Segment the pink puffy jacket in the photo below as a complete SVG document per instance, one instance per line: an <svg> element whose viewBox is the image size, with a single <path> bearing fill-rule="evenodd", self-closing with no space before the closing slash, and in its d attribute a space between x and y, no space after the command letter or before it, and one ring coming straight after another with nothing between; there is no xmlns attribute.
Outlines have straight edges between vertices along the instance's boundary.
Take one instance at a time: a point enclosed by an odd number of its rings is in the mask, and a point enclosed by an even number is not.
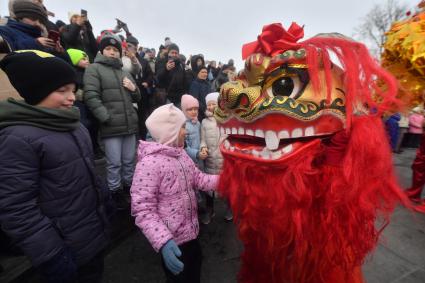
<svg viewBox="0 0 425 283"><path fill-rule="evenodd" d="M138 153L138 160L131 189L131 208L136 224L142 231L157 252L169 239L174 239L178 245L197 238L199 230L199 226L197 214L197 200L194 189L207 190L213 190L217 187L218 175L208 175L201 172L187 154L184 149L166 146L158 143L140 141Z"/></svg>
<svg viewBox="0 0 425 283"><path fill-rule="evenodd" d="M418 134L422 134L423 132L423 128L424 116L420 114L416 113L414 113L409 116L409 133Z"/></svg>

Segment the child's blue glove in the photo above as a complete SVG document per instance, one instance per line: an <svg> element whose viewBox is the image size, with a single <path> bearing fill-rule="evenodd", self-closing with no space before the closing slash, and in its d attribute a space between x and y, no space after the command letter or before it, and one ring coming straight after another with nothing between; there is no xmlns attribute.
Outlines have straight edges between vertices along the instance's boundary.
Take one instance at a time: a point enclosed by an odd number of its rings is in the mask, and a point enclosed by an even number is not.
<svg viewBox="0 0 425 283"><path fill-rule="evenodd" d="M180 257L182 254L179 248L175 242L175 241L171 239L161 248L161 253L163 257L166 266L169 271L170 271L175 275L176 275L183 271L184 267L184 264L176 257Z"/></svg>

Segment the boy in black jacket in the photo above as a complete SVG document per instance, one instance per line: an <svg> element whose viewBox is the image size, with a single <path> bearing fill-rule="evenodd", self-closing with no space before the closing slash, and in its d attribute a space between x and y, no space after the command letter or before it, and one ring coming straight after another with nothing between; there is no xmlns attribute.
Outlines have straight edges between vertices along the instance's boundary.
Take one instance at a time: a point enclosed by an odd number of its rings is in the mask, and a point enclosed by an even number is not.
<svg viewBox="0 0 425 283"><path fill-rule="evenodd" d="M103 270L103 251L106 246L108 237L107 232L108 223L104 203L108 191L101 186L96 177L92 148L87 130L80 123L78 110L74 107L76 83L75 72L72 67L61 59L47 53L33 50L13 52L0 61L0 67L8 76L12 84L24 100L9 99L0 103L0 225L2 229L30 259L33 265L39 268L47 282L101 282Z"/></svg>

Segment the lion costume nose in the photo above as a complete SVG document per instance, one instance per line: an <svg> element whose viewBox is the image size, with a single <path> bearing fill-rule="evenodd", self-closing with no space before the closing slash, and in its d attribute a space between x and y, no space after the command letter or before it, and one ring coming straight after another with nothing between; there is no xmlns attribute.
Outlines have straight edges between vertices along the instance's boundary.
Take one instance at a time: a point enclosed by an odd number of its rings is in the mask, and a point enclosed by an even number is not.
<svg viewBox="0 0 425 283"><path fill-rule="evenodd" d="M244 82L240 80L225 83L222 87L220 91L220 95L218 101L219 107L225 112L229 111L242 112L247 111L252 105L261 95L261 86L245 87Z"/></svg>

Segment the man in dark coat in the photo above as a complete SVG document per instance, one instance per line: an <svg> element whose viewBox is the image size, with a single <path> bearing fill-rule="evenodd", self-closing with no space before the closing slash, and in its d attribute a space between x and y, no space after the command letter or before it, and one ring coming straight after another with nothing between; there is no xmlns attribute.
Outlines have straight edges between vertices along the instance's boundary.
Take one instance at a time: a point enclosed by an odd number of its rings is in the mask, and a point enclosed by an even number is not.
<svg viewBox="0 0 425 283"><path fill-rule="evenodd" d="M86 16L82 15L75 14L70 17L70 24L66 26L61 34L62 41L66 50L71 48L81 50L85 52L88 56L92 63L98 51L97 43L92 30L92 27Z"/></svg>
<svg viewBox="0 0 425 283"><path fill-rule="evenodd" d="M165 89L167 95L167 99L175 105L179 107L182 95L187 93L189 89L190 83L190 79L187 75L183 64L179 58L179 47L173 43L168 46L168 54L165 59L160 59L157 63L156 77L157 79L157 87ZM164 105L167 101L163 101Z"/></svg>
<svg viewBox="0 0 425 283"><path fill-rule="evenodd" d="M108 195L108 190L101 185L96 177L90 140L87 130L79 123L79 111L72 106L75 99L75 72L69 64L58 58L40 51L27 51L18 53L10 53L0 63L0 67L8 76L13 86L24 99L24 101L9 99L0 103L0 227L29 258L34 266L39 268L47 282L101 282L103 270L103 251L106 246L108 237L108 222L104 203Z"/></svg>
<svg viewBox="0 0 425 283"><path fill-rule="evenodd" d="M135 37L131 35L127 35L127 48L129 53L136 57L139 63L140 67L140 71L134 78L139 89L141 94L141 99L138 103L139 130L140 138L144 140L147 134L147 130L145 124L146 119L150 114L150 106L151 102L150 100L152 88L154 84L154 74L152 70L148 61L144 58L137 52L138 48L139 41Z"/></svg>

